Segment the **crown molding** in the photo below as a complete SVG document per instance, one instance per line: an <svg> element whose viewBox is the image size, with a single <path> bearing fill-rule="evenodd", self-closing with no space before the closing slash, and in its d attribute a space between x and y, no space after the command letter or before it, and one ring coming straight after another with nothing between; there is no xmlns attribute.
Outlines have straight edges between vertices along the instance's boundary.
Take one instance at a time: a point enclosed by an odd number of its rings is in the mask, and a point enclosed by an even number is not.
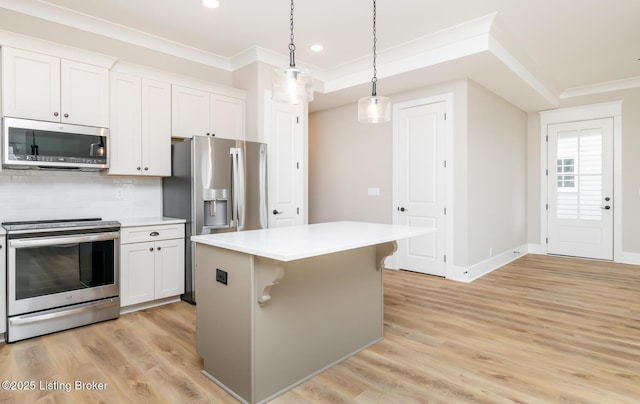
<svg viewBox="0 0 640 404"><path fill-rule="evenodd" d="M560 95L560 98L563 99L598 94L635 88L640 88L640 76L625 79L600 83L591 85L568 88L563 91Z"/></svg>
<svg viewBox="0 0 640 404"><path fill-rule="evenodd" d="M532 62L519 52L517 44L512 44L496 22L497 13L492 13L379 52L378 78L383 79L461 59L472 55L489 54L494 62L503 65L536 94L550 105L558 105L557 92L543 80ZM288 56L255 46L229 58L217 55L180 43L68 9L37 0L0 0L0 7L63 25L212 67L231 72L256 62L265 63L276 66L282 66L288 63ZM309 69L315 78L313 87L319 92L330 93L370 82L372 72L371 57L362 57L329 69L323 69L300 62L299 66ZM564 98L622 88L639 87L640 77L627 80L565 90L560 98Z"/></svg>
<svg viewBox="0 0 640 404"><path fill-rule="evenodd" d="M68 46L8 31L0 30L0 45L15 48L27 50L39 53L53 55L67 59L91 64L109 69L117 62L117 58L107 55Z"/></svg>
<svg viewBox="0 0 640 404"><path fill-rule="evenodd" d="M117 40L157 51L188 60L231 72L231 63L229 59L186 45L115 23L44 2L32 0L0 0L0 7L77 29L93 33Z"/></svg>

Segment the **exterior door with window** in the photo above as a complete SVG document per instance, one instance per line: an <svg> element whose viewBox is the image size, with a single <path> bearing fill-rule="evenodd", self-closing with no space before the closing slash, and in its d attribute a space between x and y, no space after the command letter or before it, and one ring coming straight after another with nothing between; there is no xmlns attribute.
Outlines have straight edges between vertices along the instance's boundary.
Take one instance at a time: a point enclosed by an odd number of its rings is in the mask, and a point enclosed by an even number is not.
<svg viewBox="0 0 640 404"><path fill-rule="evenodd" d="M547 253L553 254L609 260L613 260L613 218L614 212L613 189L613 118L601 119L548 125L548 240Z"/></svg>

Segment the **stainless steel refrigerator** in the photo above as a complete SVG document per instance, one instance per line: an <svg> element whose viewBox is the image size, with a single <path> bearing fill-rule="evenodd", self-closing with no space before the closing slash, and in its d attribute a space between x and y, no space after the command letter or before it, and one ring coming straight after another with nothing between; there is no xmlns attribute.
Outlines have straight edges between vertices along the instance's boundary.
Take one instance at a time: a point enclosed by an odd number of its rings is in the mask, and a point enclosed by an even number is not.
<svg viewBox="0 0 640 404"><path fill-rule="evenodd" d="M191 139L172 142L172 176L163 178L163 212L164 216L186 219L185 246L185 292L182 299L196 304L195 287L195 246L190 240L190 236L223 232L259 229L267 227L267 165L266 144L201 136L196 136Z"/></svg>

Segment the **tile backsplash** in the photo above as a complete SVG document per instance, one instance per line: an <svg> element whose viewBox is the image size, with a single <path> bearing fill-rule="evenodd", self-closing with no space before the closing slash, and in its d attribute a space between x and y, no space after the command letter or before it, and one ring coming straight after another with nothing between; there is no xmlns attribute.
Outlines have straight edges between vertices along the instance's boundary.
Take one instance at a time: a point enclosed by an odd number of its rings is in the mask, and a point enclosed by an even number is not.
<svg viewBox="0 0 640 404"><path fill-rule="evenodd" d="M128 177L111 177L95 172L66 172L39 170L14 170L4 169L0 174L0 221L55 219L91 217L101 217L105 219L148 217L162 217L162 181L158 178Z"/></svg>

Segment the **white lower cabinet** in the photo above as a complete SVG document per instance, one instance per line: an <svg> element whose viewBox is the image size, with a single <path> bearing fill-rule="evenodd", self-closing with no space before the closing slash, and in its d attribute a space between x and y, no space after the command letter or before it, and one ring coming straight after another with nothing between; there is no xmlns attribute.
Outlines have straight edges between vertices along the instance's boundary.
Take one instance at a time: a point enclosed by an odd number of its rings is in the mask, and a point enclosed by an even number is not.
<svg viewBox="0 0 640 404"><path fill-rule="evenodd" d="M121 306L123 307L179 295L184 293L184 256L185 252L184 233L184 224L174 225L140 226L121 229L120 267L121 280Z"/></svg>
<svg viewBox="0 0 640 404"><path fill-rule="evenodd" d="M6 253L6 238L4 234L0 234L0 335L6 331L6 259L5 261Z"/></svg>

